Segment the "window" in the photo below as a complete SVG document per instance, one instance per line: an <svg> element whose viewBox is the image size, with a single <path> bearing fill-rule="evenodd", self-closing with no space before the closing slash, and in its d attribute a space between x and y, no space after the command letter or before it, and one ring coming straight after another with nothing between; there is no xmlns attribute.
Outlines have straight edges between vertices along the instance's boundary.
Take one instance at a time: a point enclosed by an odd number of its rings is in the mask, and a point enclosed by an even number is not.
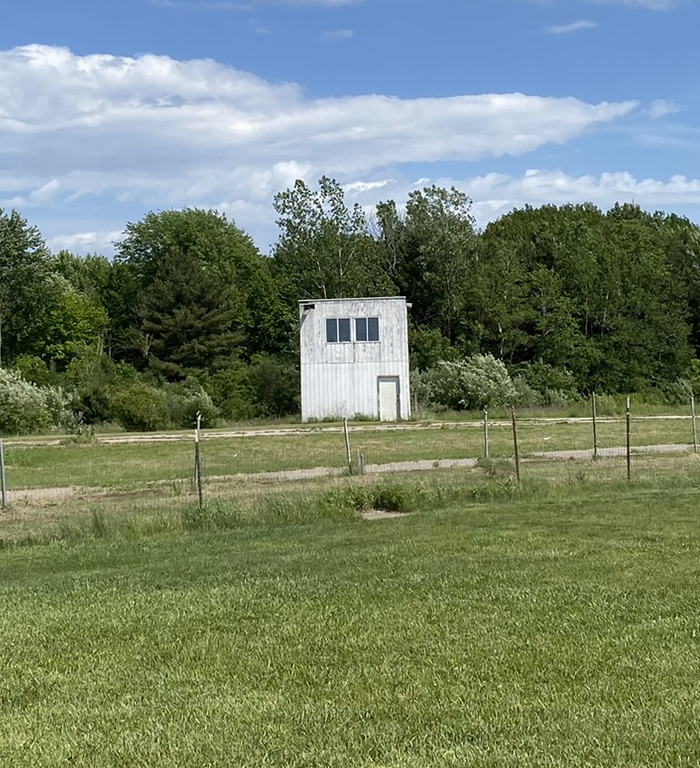
<svg viewBox="0 0 700 768"><path fill-rule="evenodd" d="M328 343L351 342L351 323L349 318L332 318L326 320L326 338Z"/></svg>
<svg viewBox="0 0 700 768"><path fill-rule="evenodd" d="M350 318L328 318L326 321L326 339L327 343L345 343L353 341L352 334L352 326ZM379 342L379 318L375 317L369 318L355 318L355 336L354 340L358 342Z"/></svg>
<svg viewBox="0 0 700 768"><path fill-rule="evenodd" d="M379 341L379 319L376 317L372 317L368 318L355 318L356 337L356 341L361 342L374 342Z"/></svg>

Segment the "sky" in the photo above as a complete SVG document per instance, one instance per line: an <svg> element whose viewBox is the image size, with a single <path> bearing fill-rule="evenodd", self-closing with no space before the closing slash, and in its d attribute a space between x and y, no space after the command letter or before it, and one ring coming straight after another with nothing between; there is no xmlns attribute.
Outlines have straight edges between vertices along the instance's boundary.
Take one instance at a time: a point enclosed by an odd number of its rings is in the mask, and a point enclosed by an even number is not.
<svg viewBox="0 0 700 768"><path fill-rule="evenodd" d="M0 35L0 209L16 209L40 229L51 249L110 254L126 224L152 211L193 206L219 209L250 233L265 254L278 238L272 198L300 177L312 185L324 173L343 183L348 201L370 209L383 199L404 203L411 191L432 184L457 187L470 195L479 227L517 206L590 201L604 207L631 200L647 209L673 211L700 222L700 0L118 0L5 0Z"/></svg>

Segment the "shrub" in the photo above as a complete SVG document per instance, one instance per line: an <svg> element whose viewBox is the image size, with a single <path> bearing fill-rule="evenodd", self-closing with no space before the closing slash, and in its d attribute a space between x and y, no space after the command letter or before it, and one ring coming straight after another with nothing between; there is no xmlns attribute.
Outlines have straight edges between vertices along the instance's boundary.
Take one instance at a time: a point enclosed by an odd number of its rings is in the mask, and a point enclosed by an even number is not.
<svg viewBox="0 0 700 768"><path fill-rule="evenodd" d="M133 383L111 392L110 399L110 407L113 418L119 421L125 429L135 431L150 431L166 428L170 426L167 396L163 391L142 383Z"/></svg>
<svg viewBox="0 0 700 768"><path fill-rule="evenodd" d="M409 343L411 354L411 365L419 371L428 370L443 360L451 360L457 358L458 354L449 341L438 329L411 325L409 329Z"/></svg>
<svg viewBox="0 0 700 768"><path fill-rule="evenodd" d="M24 380L18 372L0 369L0 431L6 434L18 434L42 431L61 424L66 414L68 399L63 391L57 388L36 386Z"/></svg>
<svg viewBox="0 0 700 768"><path fill-rule="evenodd" d="M518 372L526 384L539 395L539 401L531 405L558 406L564 406L581 400L581 396L577 388L576 380L571 372L563 368L558 368L541 361L537 361L520 367Z"/></svg>
<svg viewBox="0 0 700 768"><path fill-rule="evenodd" d="M21 375L23 379L38 386L48 386L51 382L51 374L47 365L44 360L38 357L29 355L23 355L16 359L14 365L15 370Z"/></svg>
<svg viewBox="0 0 700 768"><path fill-rule="evenodd" d="M513 383L515 392L513 404L517 407L537 407L545 404L543 395L531 386L521 374L513 378Z"/></svg>
<svg viewBox="0 0 700 768"><path fill-rule="evenodd" d="M232 364L206 377L204 381L204 387L224 418L233 420L250 419L255 416L254 398L249 380L247 366L237 361Z"/></svg>
<svg viewBox="0 0 700 768"><path fill-rule="evenodd" d="M273 355L261 354L253 356L249 370L248 378L255 398L258 415L278 417L299 411L299 401L300 379L298 368L293 364Z"/></svg>
<svg viewBox="0 0 700 768"><path fill-rule="evenodd" d="M204 390L196 379L189 378L182 384L170 385L167 391L169 403L170 419L174 425L184 429L195 425L197 414L202 414L201 426L206 427L213 427L218 423L220 416L219 410L214 404L209 394Z"/></svg>
<svg viewBox="0 0 700 768"><path fill-rule="evenodd" d="M428 402L439 407L470 410L510 404L515 400L516 390L503 362L488 354L475 356L459 361L441 361L427 372L421 379L419 383Z"/></svg>
<svg viewBox="0 0 700 768"><path fill-rule="evenodd" d="M112 406L111 402L112 392L124 386L137 382L138 374L132 366L124 363L116 363L105 355L100 344L94 345L82 345L78 352L68 366L62 379L73 394L73 408L81 422L92 424L108 421L112 418Z"/></svg>

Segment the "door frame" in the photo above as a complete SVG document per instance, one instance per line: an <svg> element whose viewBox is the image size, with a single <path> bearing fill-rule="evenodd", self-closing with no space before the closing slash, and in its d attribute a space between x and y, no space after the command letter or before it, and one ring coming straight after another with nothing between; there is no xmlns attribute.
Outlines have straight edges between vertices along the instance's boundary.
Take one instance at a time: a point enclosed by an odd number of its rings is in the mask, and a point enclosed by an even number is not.
<svg viewBox="0 0 700 768"><path fill-rule="evenodd" d="M401 406L401 377L398 375L379 375L377 378L377 392L378 414L379 420L382 421L381 396L381 386L382 382L391 382L396 384L396 421L402 421Z"/></svg>

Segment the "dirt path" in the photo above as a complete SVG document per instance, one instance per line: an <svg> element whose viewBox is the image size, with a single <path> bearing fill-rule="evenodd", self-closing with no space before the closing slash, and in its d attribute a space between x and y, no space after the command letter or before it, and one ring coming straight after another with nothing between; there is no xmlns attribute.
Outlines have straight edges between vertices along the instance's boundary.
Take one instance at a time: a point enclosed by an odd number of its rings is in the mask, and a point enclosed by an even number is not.
<svg viewBox="0 0 700 768"><path fill-rule="evenodd" d="M339 425L318 426L304 427L257 428L236 430L212 430L203 432L203 440L256 438L257 437L295 437L327 433L342 433L343 427ZM380 424L354 424L348 427L351 433L416 431L435 429L482 429L483 421L441 421ZM125 444L179 442L188 442L193 439L191 432L171 433L115 434L95 437L94 442L98 444ZM518 424L525 426L592 423L589 417L544 417L540 418L522 418ZM69 434L53 438L42 439L22 438L13 438L5 439L5 445L28 446L60 446L73 438ZM634 422L672 420L670 421L689 420L691 416L678 415L642 416L633 418ZM624 417L598 417L598 423L619 423L624 421ZM496 420L489 421L491 428L510 427L510 420Z"/></svg>
<svg viewBox="0 0 700 768"><path fill-rule="evenodd" d="M135 496L156 493L162 488L171 486L173 480L153 482L139 489L123 489L73 486L17 489L11 493L12 505L31 504L51 505L70 498L87 498ZM319 468L210 476L206 478L207 485L214 485L235 482L247 483L252 482L260 483L299 482L310 480L345 476L346 468L317 467ZM398 462L366 465L366 474L371 475L425 471L454 468L473 468L478 466L479 458L461 458ZM535 453L524 459L524 463L546 460L560 461L579 460L591 460L594 453L590 450L567 450ZM687 444L663 444L635 447L632 451L633 455L680 453L691 451L692 446ZM599 448L598 457L608 458L625 456L626 447Z"/></svg>

